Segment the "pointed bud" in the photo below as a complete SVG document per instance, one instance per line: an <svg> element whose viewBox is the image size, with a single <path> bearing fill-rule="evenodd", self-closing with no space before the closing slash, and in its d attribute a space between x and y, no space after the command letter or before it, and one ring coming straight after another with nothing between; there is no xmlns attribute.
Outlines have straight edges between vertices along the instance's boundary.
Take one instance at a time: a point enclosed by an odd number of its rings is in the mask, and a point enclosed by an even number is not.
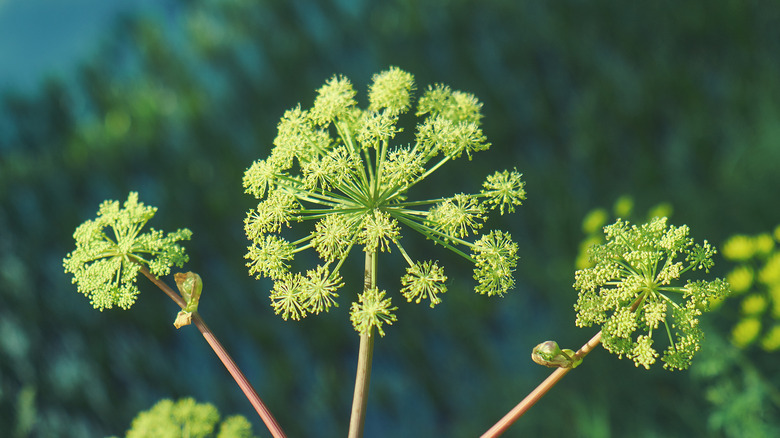
<svg viewBox="0 0 780 438"><path fill-rule="evenodd" d="M573 350L567 349L560 349L558 345L555 341L546 341L537 345L532 352L532 360L537 363L548 367L569 368L575 368L582 362L582 358L576 358Z"/></svg>
<svg viewBox="0 0 780 438"><path fill-rule="evenodd" d="M192 272L186 273L176 273L174 276L175 281L180 292L187 304L183 311L189 312L193 312L197 311L200 296L202 289L202 281L199 275Z"/></svg>

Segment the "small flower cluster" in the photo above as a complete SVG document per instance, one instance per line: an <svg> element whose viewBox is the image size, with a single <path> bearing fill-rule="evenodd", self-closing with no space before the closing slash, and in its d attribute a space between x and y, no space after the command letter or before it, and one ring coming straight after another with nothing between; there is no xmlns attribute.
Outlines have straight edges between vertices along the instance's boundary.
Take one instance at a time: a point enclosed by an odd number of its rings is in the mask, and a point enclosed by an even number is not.
<svg viewBox="0 0 780 438"><path fill-rule="evenodd" d="M106 201L101 204L96 219L84 222L75 230L76 249L65 257L64 262L65 273L72 273L79 292L87 296L94 307L100 310L109 309L116 305L124 309L130 308L134 303L139 292L136 283L137 275L142 265L146 265L151 273L157 276L167 275L173 265L180 267L189 260L184 249L175 242L190 239L192 232L184 228L166 235L161 231L151 229L146 233L141 233L142 228L154 215L157 209L139 202L137 192L131 192L121 209L118 201Z"/></svg>
<svg viewBox="0 0 780 438"><path fill-rule="evenodd" d="M765 351L780 351L780 251L776 246L776 242L780 242L780 225L772 233L762 233L754 236L734 235L725 242L722 249L723 257L737 264L726 276L727 281L731 284L734 295L741 295L740 321L733 327L731 341L740 348L746 348L756 343Z"/></svg>
<svg viewBox="0 0 780 438"><path fill-rule="evenodd" d="M414 76L395 67L375 75L368 91L369 108L359 109L355 100L356 93L348 79L336 75L321 87L311 109L293 108L283 115L270 157L254 162L243 177L245 191L260 200L256 208L248 212L244 225L250 244L246 256L250 275L271 278L275 283L270 296L274 311L285 319L298 319L330 309L342 284L339 271L353 246L361 247L366 253L389 252L396 247L409 266L401 282L401 294L409 301L427 301L432 308L446 291L447 276L435 260L414 261L400 243L403 224L475 263L474 276L478 283L477 293L501 296L515 284L512 276L517 260L517 246L506 232L492 231L473 242L464 239L479 235L489 210L511 213L525 198L524 183L516 170L497 172L486 179L480 192L422 201L408 201L408 191L451 160L485 150L490 146L480 127L481 105L474 96L439 85L430 87L418 100L416 115L422 117L412 144L395 146L390 144L401 130L398 119L413 107ZM358 318L367 313L353 310L352 321L359 332L378 326L380 321L392 322L388 301L384 311ZM307 249L316 250L323 263L304 274L289 271L295 254ZM291 222L314 221L312 232L294 241L281 234ZM353 309L367 309L372 302L386 302L368 290L353 303ZM366 317L376 322L365 325Z"/></svg>
<svg viewBox="0 0 780 438"><path fill-rule="evenodd" d="M235 437L251 438L253 435L251 423L244 417L240 415L229 416L220 422L221 416L216 407L209 403L199 403L191 398L184 398L175 401L168 399L161 400L148 410L138 414L126 434L126 438L167 437L183 436L207 438L212 437L220 438Z"/></svg>
<svg viewBox="0 0 780 438"><path fill-rule="evenodd" d="M648 368L656 361L658 353L653 347L653 336L662 324L670 344L661 358L666 369L686 369L698 348L703 335L698 325L698 316L729 294L729 285L723 279L688 281L682 285L678 284L682 275L688 271L703 270L708 273L713 264L712 257L716 251L706 240L701 244L693 243L687 226L675 227L668 224L665 218L656 218L638 227L619 219L612 225L604 227L605 243L591 247L590 254L593 267L576 271L574 287L580 292L575 307L577 314L576 325L583 326L602 325L602 343L609 352L633 359L636 365ZM634 335L639 331L647 334Z"/></svg>
<svg viewBox="0 0 780 438"><path fill-rule="evenodd" d="M604 243L603 227L618 218L622 218L634 222L645 222L657 217L670 217L673 211L671 204L665 202L659 203L649 208L645 215L635 210L633 197L625 194L615 200L610 212L604 208L596 208L588 212L582 220L582 230L586 237L581 241L575 265L577 269L592 268L593 264L589 258L589 247Z"/></svg>

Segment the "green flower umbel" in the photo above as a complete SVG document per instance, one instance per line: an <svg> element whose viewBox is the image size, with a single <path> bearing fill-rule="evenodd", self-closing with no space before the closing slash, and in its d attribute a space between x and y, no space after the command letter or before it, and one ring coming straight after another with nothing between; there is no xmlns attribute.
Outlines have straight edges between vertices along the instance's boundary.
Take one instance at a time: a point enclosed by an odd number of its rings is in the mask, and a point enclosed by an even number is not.
<svg viewBox="0 0 780 438"><path fill-rule="evenodd" d="M77 283L78 291L89 298L92 305L101 311L105 308L111 308L115 305L127 310L135 301L138 293L136 278L142 265L146 265L151 273L157 276L167 275L173 265L180 267L189 259L182 248L176 242L190 239L192 232L186 229L181 229L166 235L161 231L151 229L146 233L141 233L141 229L154 215L157 209L139 202L137 193L132 191L121 209L118 201L106 201L101 204L96 219L84 222L75 230L76 249L64 259L65 272L73 274L73 283Z"/></svg>
<svg viewBox="0 0 780 438"><path fill-rule="evenodd" d="M666 218L657 218L638 227L618 219L615 224L604 227L606 242L591 248L590 254L594 267L576 271L574 287L580 291L576 306L578 327L602 325L602 344L610 352L633 359L635 364L649 369L659 355L653 347L653 335L660 331L669 344L661 358L666 369L687 369L700 344L702 333L698 325L698 316L729 293L729 285L722 279L681 282L680 277L689 271L702 270L709 271L713 264L712 257L716 251L706 240L700 246L688 237L689 227L668 226Z"/></svg>
<svg viewBox="0 0 780 438"><path fill-rule="evenodd" d="M238 415L227 417L220 423L220 414L216 407L209 403L197 403L193 398L184 398L176 401L165 399L158 402L151 408L138 414L126 434L125 438L149 438L172 437L207 438L213 437L220 438L250 438L254 437L251 424L245 417Z"/></svg>
<svg viewBox="0 0 780 438"><path fill-rule="evenodd" d="M490 148L480 127L481 105L473 95L438 85L429 88L417 101L416 115L420 117L412 144L391 145L401 129L398 120L413 108L414 76L395 67L375 75L368 92L368 109L358 109L350 80L336 75L321 87L311 109L294 108L286 112L279 124L273 150L268 158L254 162L244 175L244 188L261 202L245 218L245 232L251 243L246 256L250 274L275 280L271 298L273 309L284 318L298 319L330 309L342 284L339 271L353 246L361 247L366 253L389 252L396 248L409 265L399 290L406 300L437 305L446 291L447 276L435 260L414 261L401 244L401 233L406 226L474 263L477 293L500 296L515 285L512 276L517 260L517 246L507 232L491 231L479 237L488 212L511 213L525 198L524 183L516 170L506 170L487 177L480 192L426 200L408 200L409 190L451 160ZM323 263L305 274L289 272L294 255L307 249L316 251ZM376 324L364 324L367 319L354 317L367 312L353 313L353 324L362 332L391 320L389 298L384 298L382 314L372 313ZM299 221L314 221L309 233L290 240L283 229ZM355 298L353 308L364 309L376 296Z"/></svg>

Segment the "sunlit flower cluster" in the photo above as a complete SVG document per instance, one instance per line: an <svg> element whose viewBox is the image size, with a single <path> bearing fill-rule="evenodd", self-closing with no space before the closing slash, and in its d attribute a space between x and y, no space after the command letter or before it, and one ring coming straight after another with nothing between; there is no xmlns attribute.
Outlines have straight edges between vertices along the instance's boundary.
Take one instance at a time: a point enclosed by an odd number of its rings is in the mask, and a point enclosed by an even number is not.
<svg viewBox="0 0 780 438"><path fill-rule="evenodd" d="M591 247L590 254L593 266L576 272L574 287L580 292L575 306L578 327L600 325L602 329L602 343L605 348L620 357L625 356L632 359L637 366L650 367L659 355L654 346L653 335L660 331L667 340L668 346L661 357L666 369L686 369L698 348L702 337L697 318L729 293L729 285L722 278L711 281L691 280L681 284L681 276L690 271L703 270L708 273L713 264L712 256L717 252L706 240L701 244L695 243L689 236L689 228L684 225L680 227L668 225L666 217L654 219L640 226L632 225L619 219L612 225L604 227L605 243Z"/></svg>
<svg viewBox="0 0 780 438"><path fill-rule="evenodd" d="M126 438L165 437L183 436L208 438L206 437L253 437L251 422L241 415L230 416L223 419L216 407L209 403L199 403L191 398L184 398L176 401L165 399L158 402L151 408L138 414L126 434Z"/></svg>
<svg viewBox="0 0 780 438"><path fill-rule="evenodd" d="M94 307L100 310L117 306L127 310L134 303L139 292L136 279L142 265L147 266L150 272L157 276L167 275L173 265L180 267L189 260L183 248L177 242L190 239L192 232L184 228L168 234L152 229L145 233L141 233L142 228L154 215L157 209L139 202L137 192L131 192L121 209L118 201L106 201L101 204L96 218L83 223L75 230L76 249L65 257L64 262L65 273L72 273L79 292L87 296Z"/></svg>
<svg viewBox="0 0 780 438"><path fill-rule="evenodd" d="M355 245L367 253L398 251L410 267L402 279L401 296L418 303L424 300L433 308L447 289L447 277L436 260L417 261L410 256L401 244L402 230L409 228L473 262L478 293L501 296L514 286L513 273L517 260L517 246L507 232L493 231L479 237L489 211L512 212L525 198L524 183L516 170L503 170L487 177L480 192L419 201L408 200L410 189L429 178L431 174L453 159L485 150L490 146L481 128L481 103L473 96L439 84L428 88L417 101L416 115L420 117L411 144L392 145L402 130L398 121L413 109L415 85L413 76L395 67L375 75L368 89L368 109L359 108L355 100L356 93L348 79L335 75L319 89L311 109L296 107L283 114L270 156L253 163L243 176L245 191L260 200L256 208L248 212L244 225L250 243L246 256L250 275L270 278L275 282L271 295L272 307L285 319L298 319L324 311L335 305L342 283L339 271ZM353 325L362 332L392 319L388 310L384 317L368 318L366 310L373 301L364 292L353 304ZM290 271L294 254L312 248L323 262L305 275ZM291 222L315 221L308 234L290 238ZM392 309L389 303L381 308Z"/></svg>

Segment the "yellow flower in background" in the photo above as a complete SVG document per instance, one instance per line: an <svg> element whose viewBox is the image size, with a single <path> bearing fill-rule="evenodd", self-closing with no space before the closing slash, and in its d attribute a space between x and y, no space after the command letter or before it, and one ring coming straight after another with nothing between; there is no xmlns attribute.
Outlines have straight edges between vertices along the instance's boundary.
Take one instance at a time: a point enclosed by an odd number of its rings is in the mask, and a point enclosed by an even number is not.
<svg viewBox="0 0 780 438"><path fill-rule="evenodd" d="M732 342L737 346L741 348L746 347L755 341L761 329L761 323L757 318L752 317L745 319L738 322L732 330Z"/></svg>
<svg viewBox="0 0 780 438"><path fill-rule="evenodd" d="M727 274L726 278L735 294L746 294L740 305L742 318L734 326L732 332L732 343L741 348L745 348L755 343L765 351L774 351L780 348L780 324L776 323L771 329L763 327L771 324L762 324L762 320L767 323L769 318L780 321L780 251L776 243L780 240L780 225L771 234L767 232L755 235L734 235L727 240L722 247L724 258L739 263Z"/></svg>
<svg viewBox="0 0 780 438"><path fill-rule="evenodd" d="M613 207L613 210L616 216L622 218L626 218L631 215L634 206L634 202L633 198L627 195L623 195L616 201Z"/></svg>
<svg viewBox="0 0 780 438"><path fill-rule="evenodd" d="M583 220L582 225L582 230L587 234L600 233L603 226L607 224L608 218L608 214L606 210L601 208L596 209L592 210L587 214Z"/></svg>
<svg viewBox="0 0 780 438"><path fill-rule="evenodd" d="M754 237L754 247L757 254L764 255L770 253L774 248L775 242L772 236L768 233L764 233Z"/></svg>
<svg viewBox="0 0 780 438"><path fill-rule="evenodd" d="M767 285L774 285L780 283L780 253L774 253L767 261L763 268L759 271L758 278L759 281Z"/></svg>
<svg viewBox="0 0 780 438"><path fill-rule="evenodd" d="M673 208L670 203L663 202L650 207L644 217L634 214L634 201L632 197L628 195L621 195L614 203L612 207L612 215L606 208L596 208L589 211L582 220L582 230L586 236L580 243L578 256L575 261L575 265L576 269L584 269L594 266L588 253L589 248L604 242L603 227L608 224L620 219L636 222L646 222L657 217L668 217L672 216Z"/></svg>
<svg viewBox="0 0 780 438"><path fill-rule="evenodd" d="M745 298L742 302L742 313L746 315L756 315L761 314L765 311L768 306L767 300L762 294L754 293Z"/></svg>
<svg viewBox="0 0 780 438"><path fill-rule="evenodd" d="M769 351L775 351L780 349L780 324L776 324L768 332L761 340L761 346L764 350Z"/></svg>
<svg viewBox="0 0 780 438"><path fill-rule="evenodd" d="M775 285L769 289L769 295L771 299L773 304L772 309L772 318L776 319L780 319L780 285Z"/></svg>
<svg viewBox="0 0 780 438"><path fill-rule="evenodd" d="M755 247L753 239L751 237L744 235L735 235L730 238L723 244L721 249L723 256L727 259L735 261L743 261L751 259L755 253Z"/></svg>
<svg viewBox="0 0 780 438"><path fill-rule="evenodd" d="M753 283L753 279L754 275L753 270L749 267L744 265L740 265L727 274L726 279L728 283L732 286L733 293L738 294L748 291L751 287Z"/></svg>

